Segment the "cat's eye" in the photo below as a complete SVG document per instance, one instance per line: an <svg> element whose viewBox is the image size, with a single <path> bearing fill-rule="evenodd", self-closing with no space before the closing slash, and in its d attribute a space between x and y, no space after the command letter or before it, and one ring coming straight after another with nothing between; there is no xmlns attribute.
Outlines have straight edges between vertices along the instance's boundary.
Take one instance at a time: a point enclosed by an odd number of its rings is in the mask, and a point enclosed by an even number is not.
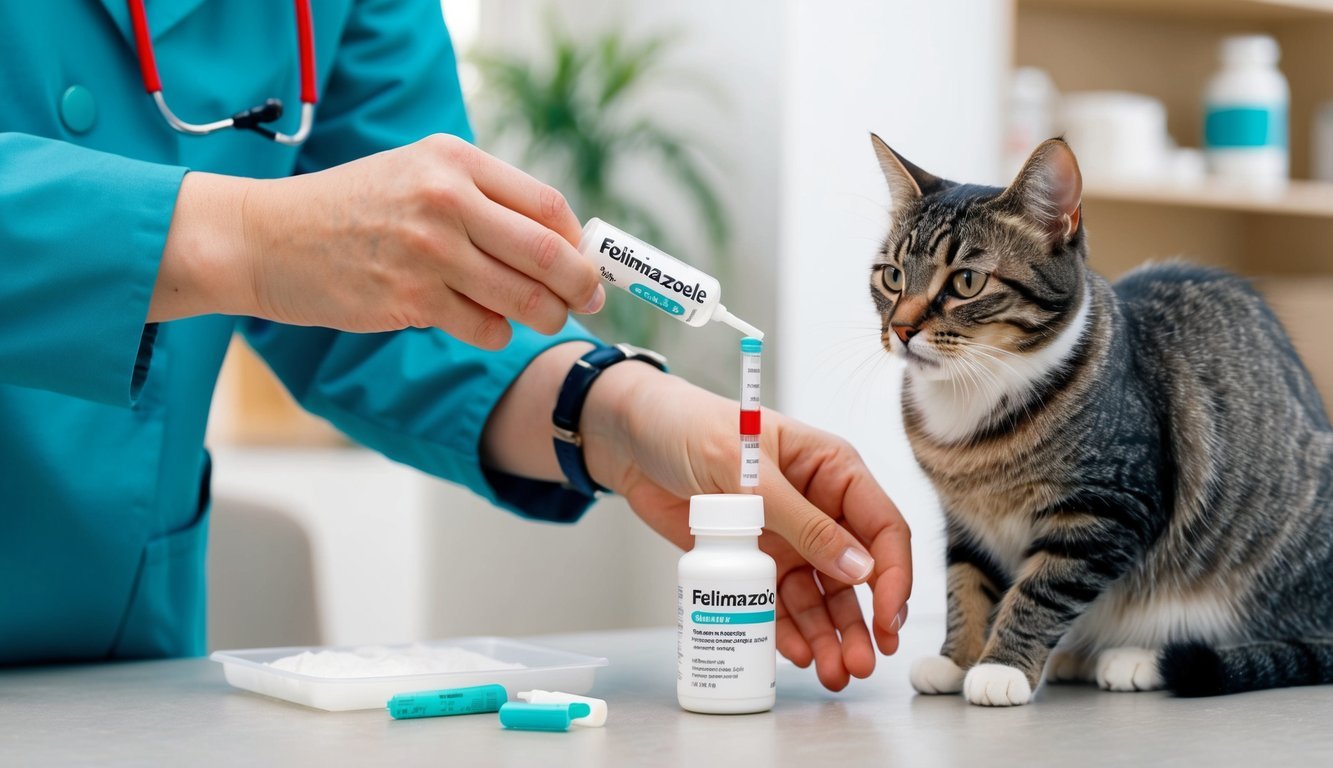
<svg viewBox="0 0 1333 768"><path fill-rule="evenodd" d="M980 292L987 282L987 274L967 269L957 271L952 277L951 283L954 293L962 298L972 298Z"/></svg>
<svg viewBox="0 0 1333 768"><path fill-rule="evenodd" d="M903 284L903 275L902 270L895 266L891 265L884 265L881 271L881 281L883 285L888 291L895 292L901 291Z"/></svg>

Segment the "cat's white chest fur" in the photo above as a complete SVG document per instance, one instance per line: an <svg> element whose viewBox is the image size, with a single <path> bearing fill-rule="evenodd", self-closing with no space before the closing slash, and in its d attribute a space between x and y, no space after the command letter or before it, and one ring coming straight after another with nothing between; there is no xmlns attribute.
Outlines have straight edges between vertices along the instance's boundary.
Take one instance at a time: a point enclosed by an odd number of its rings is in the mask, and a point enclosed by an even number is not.
<svg viewBox="0 0 1333 768"><path fill-rule="evenodd" d="M1075 623L1062 642L1063 646L1092 652L1121 647L1159 648L1168 643L1189 640L1218 644L1233 642L1240 636L1238 630L1241 625L1234 602L1211 584L1183 592L1164 587L1151 591L1136 589L1122 582L1101 595Z"/></svg>
<svg viewBox="0 0 1333 768"><path fill-rule="evenodd" d="M958 518L975 542L981 545L1007 573L1012 575L1018 571L1034 538L1034 531L1031 517L1026 514L1012 514L991 510L989 514L958 514Z"/></svg>
<svg viewBox="0 0 1333 768"><path fill-rule="evenodd" d="M1053 341L1038 351L1026 355L970 354L966 363L945 364L950 375L929 377L910 373L906 379L906 393L921 416L922 428L933 439L947 443L958 442L976 433L1003 403L1025 399L1034 385L1068 360L1088 325L1091 297L1087 292L1074 318Z"/></svg>

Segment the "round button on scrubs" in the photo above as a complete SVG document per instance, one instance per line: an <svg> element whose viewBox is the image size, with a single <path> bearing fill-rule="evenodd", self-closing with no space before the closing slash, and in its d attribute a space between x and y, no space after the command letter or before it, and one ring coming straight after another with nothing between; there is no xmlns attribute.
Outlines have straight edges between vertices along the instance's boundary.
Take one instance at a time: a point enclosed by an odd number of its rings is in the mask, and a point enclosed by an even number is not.
<svg viewBox="0 0 1333 768"><path fill-rule="evenodd" d="M60 113L62 121L68 130L75 133L85 133L93 127L96 117L96 106L94 98L90 90L82 85L74 85L67 88L61 97L60 106Z"/></svg>

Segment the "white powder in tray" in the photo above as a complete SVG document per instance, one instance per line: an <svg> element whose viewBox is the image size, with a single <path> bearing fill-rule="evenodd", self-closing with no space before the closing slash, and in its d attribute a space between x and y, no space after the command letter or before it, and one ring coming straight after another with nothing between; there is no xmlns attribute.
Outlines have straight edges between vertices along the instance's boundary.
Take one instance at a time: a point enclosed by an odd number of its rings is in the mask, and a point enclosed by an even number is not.
<svg viewBox="0 0 1333 768"><path fill-rule="evenodd" d="M356 678L505 670L526 668L524 664L504 662L461 648L415 644L407 647L366 646L349 651L308 651L278 659L268 664L274 668L316 677L331 678Z"/></svg>

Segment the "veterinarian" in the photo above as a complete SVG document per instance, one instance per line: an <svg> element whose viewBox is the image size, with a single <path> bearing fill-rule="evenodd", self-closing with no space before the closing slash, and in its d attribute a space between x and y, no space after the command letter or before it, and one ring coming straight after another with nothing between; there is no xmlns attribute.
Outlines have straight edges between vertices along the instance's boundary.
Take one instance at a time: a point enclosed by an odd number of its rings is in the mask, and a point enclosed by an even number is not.
<svg viewBox="0 0 1333 768"><path fill-rule="evenodd" d="M567 315L597 311L605 300L595 273L573 247L581 225L558 192L474 148L438 0L296 0L295 5L207 0L86 0L47 4L0 0L0 94L0 486L0 664L199 655L204 649L204 557L208 523L210 459L202 444L211 393L230 338L239 331L304 407L387 456L468 487L500 507L537 519L572 523L603 487L624 495L648 524L678 545L688 542L687 499L691 494L736 491L735 404L664 373L652 353L601 345ZM763 545L780 563L779 649L799 665L815 662L823 684L836 689L873 669L875 648L893 653L910 586L908 530L851 447L838 439L772 413L765 425L766 496L772 530ZM551 416L563 391L565 417L574 415L582 440L556 451ZM874 589L874 619L867 628L849 584L868 581Z"/></svg>

